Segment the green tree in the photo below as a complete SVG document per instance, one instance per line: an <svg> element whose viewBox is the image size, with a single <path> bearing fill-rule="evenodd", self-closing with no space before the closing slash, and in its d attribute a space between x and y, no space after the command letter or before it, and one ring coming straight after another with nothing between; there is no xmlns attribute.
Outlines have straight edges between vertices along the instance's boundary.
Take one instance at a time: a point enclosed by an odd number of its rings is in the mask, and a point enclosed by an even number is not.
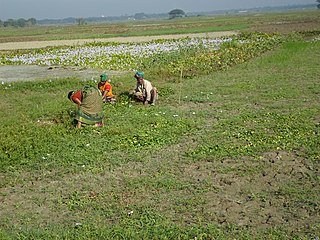
<svg viewBox="0 0 320 240"><path fill-rule="evenodd" d="M319 10L320 8L320 0L315 1L318 3L319 3L317 6Z"/></svg>
<svg viewBox="0 0 320 240"><path fill-rule="evenodd" d="M26 26L26 22L27 22L25 19L21 18L17 20L16 19L16 24L15 25L19 27L25 27Z"/></svg>
<svg viewBox="0 0 320 240"><path fill-rule="evenodd" d="M35 26L37 22L35 18L30 18L27 20L27 24L33 26L34 24Z"/></svg>
<svg viewBox="0 0 320 240"><path fill-rule="evenodd" d="M78 25L85 25L86 23L84 18L80 17L81 18L76 18L76 21Z"/></svg>
<svg viewBox="0 0 320 240"><path fill-rule="evenodd" d="M180 9L174 9L170 11L169 14L169 18L172 19L176 18L185 17L186 15L184 11Z"/></svg>
<svg viewBox="0 0 320 240"><path fill-rule="evenodd" d="M4 22L4 27L11 27L16 26L15 20L13 19L9 19L5 21Z"/></svg>

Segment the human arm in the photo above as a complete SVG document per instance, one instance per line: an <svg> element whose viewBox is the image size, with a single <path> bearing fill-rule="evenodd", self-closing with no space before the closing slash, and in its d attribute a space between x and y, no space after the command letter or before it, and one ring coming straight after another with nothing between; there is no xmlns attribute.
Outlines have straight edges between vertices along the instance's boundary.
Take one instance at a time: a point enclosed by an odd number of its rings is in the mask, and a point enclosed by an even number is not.
<svg viewBox="0 0 320 240"><path fill-rule="evenodd" d="M103 98L104 99L108 98L106 97L111 97L112 95L112 87L110 83L106 83L104 87Z"/></svg>
<svg viewBox="0 0 320 240"><path fill-rule="evenodd" d="M108 91L106 90L104 91L103 92L102 99L105 99L108 93Z"/></svg>
<svg viewBox="0 0 320 240"><path fill-rule="evenodd" d="M151 82L147 81L148 80L144 80L144 86L146 93L145 93L146 95L145 102L148 102L144 104L146 104L151 101L151 93L153 88Z"/></svg>
<svg viewBox="0 0 320 240"><path fill-rule="evenodd" d="M136 87L133 94L134 94L134 95L138 100L143 101L144 101L144 90L143 85L142 85L138 83L137 83Z"/></svg>

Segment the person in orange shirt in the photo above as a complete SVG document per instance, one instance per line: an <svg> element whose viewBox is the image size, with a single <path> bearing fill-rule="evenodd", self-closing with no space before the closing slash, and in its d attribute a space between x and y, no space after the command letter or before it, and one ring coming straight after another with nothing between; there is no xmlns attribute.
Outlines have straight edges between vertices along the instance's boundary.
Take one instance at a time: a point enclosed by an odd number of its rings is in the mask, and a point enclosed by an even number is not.
<svg viewBox="0 0 320 240"><path fill-rule="evenodd" d="M112 86L109 81L108 79L108 75L104 73L100 75L100 82L98 83L98 87L102 94L102 98L104 102L115 102L115 97L112 92Z"/></svg>

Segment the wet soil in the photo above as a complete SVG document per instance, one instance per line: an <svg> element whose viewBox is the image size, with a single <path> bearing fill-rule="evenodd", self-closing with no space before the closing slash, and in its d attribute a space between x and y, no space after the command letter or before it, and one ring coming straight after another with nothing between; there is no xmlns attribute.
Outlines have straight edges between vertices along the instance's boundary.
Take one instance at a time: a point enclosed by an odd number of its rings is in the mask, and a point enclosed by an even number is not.
<svg viewBox="0 0 320 240"><path fill-rule="evenodd" d="M103 71L99 69L94 69L75 67L61 67L63 66L48 67L32 65L20 65L8 66L0 66L0 83L4 83L20 81L50 80L58 79L63 78L78 78L82 80L92 80L97 79L98 81L99 76ZM111 71L107 71L110 76L116 75L123 74L123 72Z"/></svg>

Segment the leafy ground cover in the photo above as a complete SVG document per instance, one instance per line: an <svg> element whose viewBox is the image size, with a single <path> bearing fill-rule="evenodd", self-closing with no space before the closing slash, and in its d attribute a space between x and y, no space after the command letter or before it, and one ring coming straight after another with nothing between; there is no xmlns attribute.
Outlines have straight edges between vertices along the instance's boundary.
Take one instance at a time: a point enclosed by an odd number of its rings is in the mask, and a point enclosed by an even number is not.
<svg viewBox="0 0 320 240"><path fill-rule="evenodd" d="M289 41L278 35L250 33L220 44L214 52L199 46L153 55L152 60L139 62L159 90L160 102L155 108L145 108L130 101L126 92L135 85L131 74L114 77L115 91L118 95L118 104L104 106L107 124L106 128L84 128L79 130L72 127L74 106L66 99L66 93L83 85L97 82L74 78L50 79L35 82L1 83L0 88L0 189L0 239L7 239L223 239L289 239L316 239L319 235L319 91L319 41ZM316 23L318 16L294 14L268 15L265 22L254 26L267 31L276 26L290 30L302 22L308 25L303 35L311 40L319 31L310 23ZM127 67L136 67L137 63L130 62ZM94 44L86 47L102 47ZM76 65L72 59L70 65ZM48 49L39 51L47 53Z"/></svg>
<svg viewBox="0 0 320 240"><path fill-rule="evenodd" d="M158 87L160 96L159 104L152 108L144 107L130 101L126 94L135 84L131 74L114 77L115 91L119 96L117 105L104 105L107 127L75 129L72 125L74 107L66 98L66 92L94 82L70 78L57 80L53 79L31 82L4 83L0 85L0 119L1 123L0 140L0 238L5 239L206 239L254 239L258 238L275 239L314 239L319 236L319 125L319 60L320 41L300 41L289 42L278 41L252 56L211 73L199 70L182 78L177 77L169 81L155 70L150 69L146 74Z"/></svg>
<svg viewBox="0 0 320 240"><path fill-rule="evenodd" d="M218 39L204 38L186 38L170 40L159 40L141 43L92 43L82 46L60 47L32 50L14 51L0 55L0 64L35 64L45 66L76 66L88 68L103 69L110 71L129 71L133 69L142 69L146 71L151 71L153 76L155 74L167 78L190 77L200 73L204 74L219 70L225 69L233 65L241 63L259 55L266 51L271 50L284 41L282 36L274 34L252 33L246 33Z"/></svg>

